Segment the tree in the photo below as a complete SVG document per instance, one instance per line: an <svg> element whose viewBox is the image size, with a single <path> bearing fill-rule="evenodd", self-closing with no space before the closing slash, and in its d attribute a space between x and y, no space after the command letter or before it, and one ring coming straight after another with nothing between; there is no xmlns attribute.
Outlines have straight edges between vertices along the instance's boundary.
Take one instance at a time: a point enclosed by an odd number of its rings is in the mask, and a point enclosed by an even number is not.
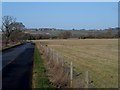
<svg viewBox="0 0 120 90"><path fill-rule="evenodd" d="M4 44L5 42L7 46L8 43L16 42L20 42L24 40L25 39L25 35L24 37L25 33L22 31L26 28L25 27L22 22L16 22L16 19L14 17L8 16L4 16L2 19L2 30L3 34L4 38L3 36Z"/></svg>
<svg viewBox="0 0 120 90"><path fill-rule="evenodd" d="M14 17L10 16L3 16L2 21L2 28L1 29L4 35L4 39L3 37L4 40L5 38L6 46L9 40L10 34L11 36L12 31L9 26L10 26L11 23L15 22L16 19Z"/></svg>
<svg viewBox="0 0 120 90"><path fill-rule="evenodd" d="M24 35L25 35L23 32L23 31L25 27L22 22L13 22L15 23L11 23L9 26L12 31L11 35L10 36L10 40L14 42L19 42L23 40L24 39Z"/></svg>
<svg viewBox="0 0 120 90"><path fill-rule="evenodd" d="M2 32L6 32L6 36L8 36L9 38L11 31L10 27L9 27L11 23L15 22L16 19L14 17L8 16L4 16L2 19Z"/></svg>
<svg viewBox="0 0 120 90"><path fill-rule="evenodd" d="M25 27L22 22L14 22L9 25L9 26L12 31L15 30L19 30L20 31L24 30Z"/></svg>

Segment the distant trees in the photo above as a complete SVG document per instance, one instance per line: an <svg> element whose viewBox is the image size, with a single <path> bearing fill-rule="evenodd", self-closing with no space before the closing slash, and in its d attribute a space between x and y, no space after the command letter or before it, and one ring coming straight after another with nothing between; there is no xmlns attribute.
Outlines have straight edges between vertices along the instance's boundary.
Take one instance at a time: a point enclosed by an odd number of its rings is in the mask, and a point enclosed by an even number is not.
<svg viewBox="0 0 120 90"><path fill-rule="evenodd" d="M60 33L59 34L59 38L63 39L67 39L71 37L72 35L73 34L69 31L65 31Z"/></svg>
<svg viewBox="0 0 120 90"><path fill-rule="evenodd" d="M28 33L30 34L26 34L26 38L29 40L35 40L44 39L48 39L53 38L49 35L45 34L32 34Z"/></svg>
<svg viewBox="0 0 120 90"><path fill-rule="evenodd" d="M58 38L62 39L66 39L71 38L72 34L70 31L63 31L65 32L61 32L57 35L58 34L53 35L49 34L29 34L31 33L27 34L28 41L29 40L33 40L46 39L58 39Z"/></svg>
<svg viewBox="0 0 120 90"><path fill-rule="evenodd" d="M87 38L83 35L79 37L77 38L79 39L85 39Z"/></svg>
<svg viewBox="0 0 120 90"><path fill-rule="evenodd" d="M112 30L110 29L108 30L107 31L106 35L108 38L112 38L113 37L112 32Z"/></svg>
<svg viewBox="0 0 120 90"><path fill-rule="evenodd" d="M120 37L120 33L119 29L115 28L114 29L110 29L100 30L70 30L72 31L68 30L58 30L50 32L49 30L45 31L40 31L42 30L37 31L35 35L35 31L33 35L29 30L30 36L29 34L30 38L28 39L33 40L34 40L38 39L36 40L41 39L59 39L57 38L62 39L74 38L83 39L89 39L87 38L92 39L96 39L94 38L98 39L107 38L105 39L109 38L107 39L112 38L116 38ZM39 35L38 33L39 31Z"/></svg>
<svg viewBox="0 0 120 90"><path fill-rule="evenodd" d="M120 30L118 30L118 36L120 39Z"/></svg>

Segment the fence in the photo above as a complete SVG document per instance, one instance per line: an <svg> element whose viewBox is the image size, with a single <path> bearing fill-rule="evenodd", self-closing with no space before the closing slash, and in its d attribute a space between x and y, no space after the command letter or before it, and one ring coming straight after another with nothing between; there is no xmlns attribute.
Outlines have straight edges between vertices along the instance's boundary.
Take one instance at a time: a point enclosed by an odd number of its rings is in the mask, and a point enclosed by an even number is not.
<svg viewBox="0 0 120 90"><path fill-rule="evenodd" d="M47 45L43 43L39 43L37 44L39 49L40 49L42 55L43 55L45 62L45 64L47 69L48 77L50 81L51 83L52 81L52 84L59 88L62 87L80 88L95 88L95 86L90 80L89 76L90 76L88 71L87 70L84 74L78 73L77 72L75 69L75 67L73 67L73 65L72 60L70 63L64 62L67 60L65 60L66 58L53 49L48 47L47 46Z"/></svg>

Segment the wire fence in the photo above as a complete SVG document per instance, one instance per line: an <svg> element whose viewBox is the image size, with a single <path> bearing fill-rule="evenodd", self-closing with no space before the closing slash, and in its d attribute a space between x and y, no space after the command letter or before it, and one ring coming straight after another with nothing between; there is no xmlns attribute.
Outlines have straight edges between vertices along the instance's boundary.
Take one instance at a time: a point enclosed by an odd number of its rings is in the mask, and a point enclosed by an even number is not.
<svg viewBox="0 0 120 90"><path fill-rule="evenodd" d="M85 71L82 75L81 73L76 71L75 68L74 66L73 68L73 64L72 61L69 63L64 61L67 61L65 60L66 58L60 54L55 50L46 46L48 45L43 43L38 43L39 51L40 49L41 53L43 56L45 60L45 64L47 69L48 79L49 77L50 82L52 82L52 84L59 88L62 87L80 88L96 88L96 87L90 79L90 75L89 71ZM69 59L68 57L67 59Z"/></svg>

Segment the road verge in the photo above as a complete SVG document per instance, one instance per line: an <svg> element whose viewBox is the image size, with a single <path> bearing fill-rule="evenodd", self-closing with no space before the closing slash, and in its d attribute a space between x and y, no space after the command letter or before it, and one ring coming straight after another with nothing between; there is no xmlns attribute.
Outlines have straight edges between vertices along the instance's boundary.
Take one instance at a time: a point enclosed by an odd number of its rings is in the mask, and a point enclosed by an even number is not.
<svg viewBox="0 0 120 90"><path fill-rule="evenodd" d="M34 63L33 68L33 73L32 84L32 88L53 88L53 87L50 83L48 78L46 74L46 70L44 64L44 62L40 55L39 51L37 47L35 47L34 58L34 60L33 65Z"/></svg>
<svg viewBox="0 0 120 90"><path fill-rule="evenodd" d="M11 46L5 48L1 48L3 49L1 50L0 51L3 51L1 52L8 50L12 48L14 48L23 44L25 43L18 43L16 44L15 44Z"/></svg>

